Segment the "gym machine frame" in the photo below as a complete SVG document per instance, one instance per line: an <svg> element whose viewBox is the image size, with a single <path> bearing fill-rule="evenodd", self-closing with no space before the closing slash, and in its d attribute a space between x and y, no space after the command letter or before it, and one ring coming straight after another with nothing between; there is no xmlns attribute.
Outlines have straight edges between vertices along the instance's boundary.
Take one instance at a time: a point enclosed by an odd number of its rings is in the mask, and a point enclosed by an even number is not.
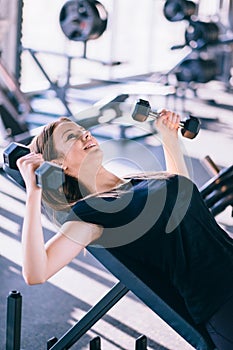
<svg viewBox="0 0 233 350"><path fill-rule="evenodd" d="M86 249L119 280L103 298L87 312L85 316L73 326L58 340L54 337L54 345L47 349L52 350L64 350L68 349L74 344L99 320L124 296L130 291L134 294L147 306L160 317L189 343L197 350L214 350L215 348L207 333L203 329L201 330L194 326L194 325L188 317L185 310L184 311L183 315L167 302L163 300L159 294L162 293L163 286L158 285L158 294L134 274L106 249L101 247L92 247L90 246Z"/></svg>
<svg viewBox="0 0 233 350"><path fill-rule="evenodd" d="M84 42L83 55L81 56L74 56L63 53L45 51L41 50L35 50L31 48L24 48L21 50L28 52L48 82L50 86L46 91L50 89L54 91L56 95L63 104L67 112L67 115L72 117L73 114L71 110L67 101L67 93L68 89L74 88L75 89L89 87L93 87L97 85L106 85L114 83L109 80L103 80L91 79L91 83L82 83L79 85L73 85L70 83L71 77L71 69L73 60L84 59L90 61L99 63L106 66L116 66L122 63L117 61L115 62L105 62L89 58L86 56L87 46L87 42ZM56 56L63 57L66 61L66 71L65 82L61 86L50 78L49 74L44 67L39 59L38 54L43 54Z"/></svg>
<svg viewBox="0 0 233 350"><path fill-rule="evenodd" d="M27 98L22 92L19 87L19 85L14 76L11 75L2 61L0 52L0 104L1 108L0 115L6 130L7 137L13 137L17 135L27 133L28 129L26 122L26 115L32 111L31 105Z"/></svg>

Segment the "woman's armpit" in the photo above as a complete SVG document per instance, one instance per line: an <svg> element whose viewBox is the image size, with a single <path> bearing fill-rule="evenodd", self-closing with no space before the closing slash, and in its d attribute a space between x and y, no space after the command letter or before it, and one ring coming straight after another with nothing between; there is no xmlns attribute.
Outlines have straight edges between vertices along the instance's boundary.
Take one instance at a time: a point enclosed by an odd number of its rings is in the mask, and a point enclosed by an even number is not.
<svg viewBox="0 0 233 350"><path fill-rule="evenodd" d="M59 231L61 234L83 247L85 247L89 244L97 239L101 236L103 231L103 227L95 224L79 221L69 221L65 223L64 223Z"/></svg>

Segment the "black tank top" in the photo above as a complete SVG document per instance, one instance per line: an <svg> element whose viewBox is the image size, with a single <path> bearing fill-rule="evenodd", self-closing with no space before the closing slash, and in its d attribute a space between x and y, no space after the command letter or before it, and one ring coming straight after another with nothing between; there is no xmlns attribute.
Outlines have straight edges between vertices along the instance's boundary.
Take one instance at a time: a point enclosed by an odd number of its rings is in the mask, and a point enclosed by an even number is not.
<svg viewBox="0 0 233 350"><path fill-rule="evenodd" d="M104 226L103 236L92 244L102 246L108 249L134 272L147 281L156 279L158 274L165 277L176 289L182 297L191 316L196 323L201 323L209 319L212 314L229 298L233 295L233 241L228 235L217 223L204 202L195 184L183 176L175 175L165 179L155 179L151 178L145 179L135 178L113 191L84 199L75 204L65 221L75 221L79 220Z"/></svg>

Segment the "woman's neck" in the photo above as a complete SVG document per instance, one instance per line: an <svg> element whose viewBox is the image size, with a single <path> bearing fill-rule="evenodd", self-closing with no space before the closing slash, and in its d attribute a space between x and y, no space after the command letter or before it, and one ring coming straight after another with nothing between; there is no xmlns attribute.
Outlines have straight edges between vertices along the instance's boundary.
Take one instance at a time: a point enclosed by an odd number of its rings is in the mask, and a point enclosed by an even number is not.
<svg viewBox="0 0 233 350"><path fill-rule="evenodd" d="M89 174L89 176L86 176L84 180L82 181L84 185L87 189L89 193L93 194L95 193L99 193L109 191L123 183L124 183L124 180L114 174L103 167L101 166L96 173L97 174Z"/></svg>

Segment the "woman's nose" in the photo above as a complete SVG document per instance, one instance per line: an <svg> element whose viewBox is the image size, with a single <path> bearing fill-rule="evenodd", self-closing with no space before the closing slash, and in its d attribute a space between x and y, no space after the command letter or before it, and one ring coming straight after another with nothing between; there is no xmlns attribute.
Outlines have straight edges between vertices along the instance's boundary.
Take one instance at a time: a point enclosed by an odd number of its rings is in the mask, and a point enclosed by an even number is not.
<svg viewBox="0 0 233 350"><path fill-rule="evenodd" d="M90 139L91 138L91 134L89 130L84 130L82 133L82 137L81 135L82 140L85 140L83 141Z"/></svg>

